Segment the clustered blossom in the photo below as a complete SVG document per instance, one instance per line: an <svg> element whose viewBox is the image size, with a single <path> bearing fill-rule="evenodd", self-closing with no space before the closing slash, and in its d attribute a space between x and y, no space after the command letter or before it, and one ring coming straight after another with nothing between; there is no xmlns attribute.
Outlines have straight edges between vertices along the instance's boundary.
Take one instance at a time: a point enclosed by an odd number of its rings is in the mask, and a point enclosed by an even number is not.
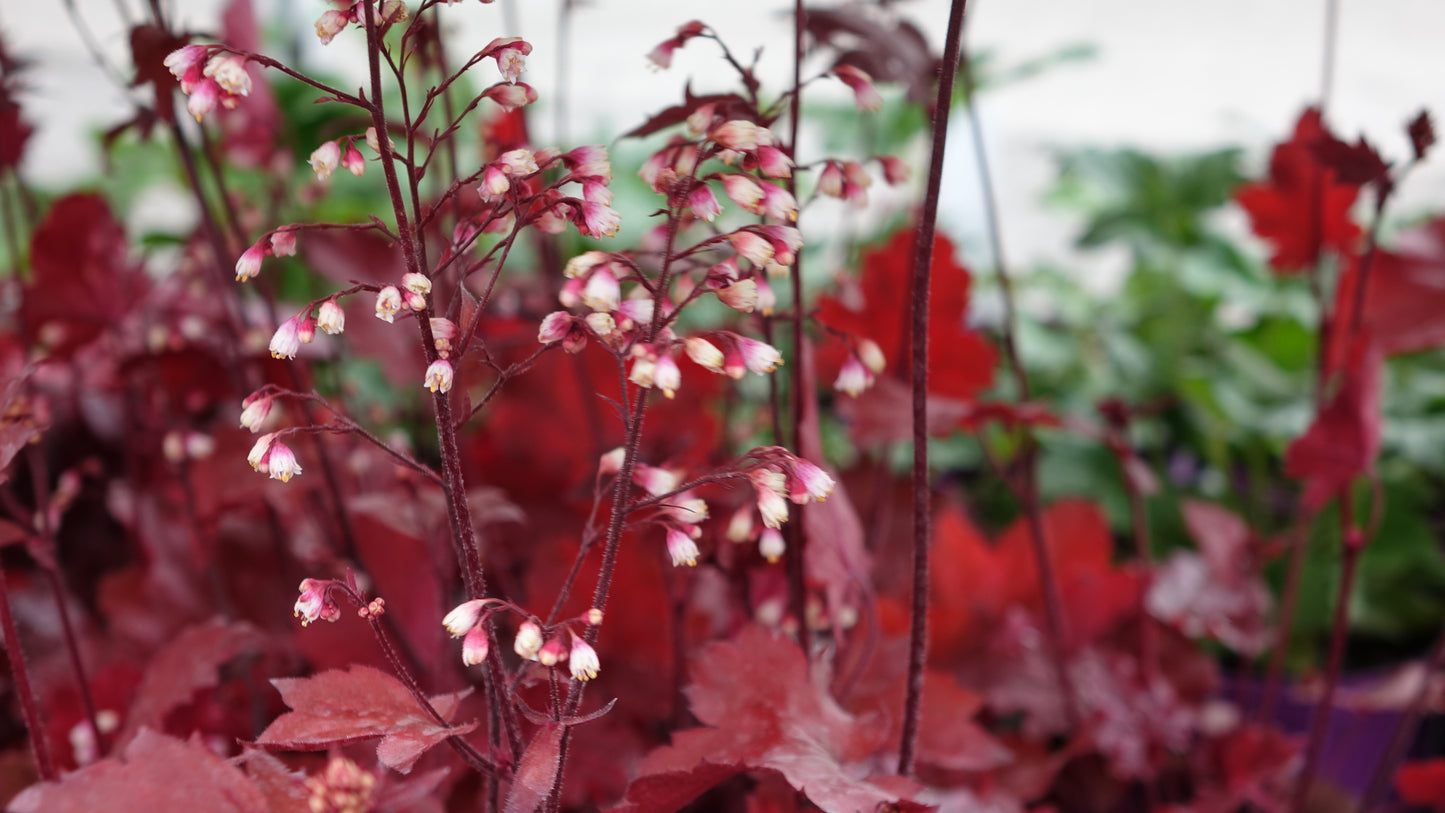
<svg viewBox="0 0 1445 813"><path fill-rule="evenodd" d="M850 353L842 365L833 385L834 389L856 397L873 385L876 375L882 373L886 365L886 360L879 346L870 339L859 339L856 350Z"/></svg>
<svg viewBox="0 0 1445 813"><path fill-rule="evenodd" d="M866 207L868 199L867 190L873 181L859 162L853 161L840 161L828 160L820 174L817 189L823 195L846 200L857 208Z"/></svg>
<svg viewBox="0 0 1445 813"><path fill-rule="evenodd" d="M340 608L330 596L330 581L306 578L299 585L300 596L295 603L293 612L295 616L301 618L303 626L322 620L335 623L340 617Z"/></svg>
<svg viewBox="0 0 1445 813"><path fill-rule="evenodd" d="M251 79L246 69L246 60L242 57L217 51L216 47L200 45L187 45L169 54L163 63L179 81L183 92L188 96L187 110L199 121L219 104L226 109L236 108L240 98L249 95L252 85Z"/></svg>
<svg viewBox="0 0 1445 813"><path fill-rule="evenodd" d="M235 265L236 282L244 282L259 275L264 257L269 255L279 257L296 255L296 235L298 228L295 224L276 229L262 236L239 257Z"/></svg>
<svg viewBox="0 0 1445 813"><path fill-rule="evenodd" d="M692 336L684 341L685 353L696 363L712 372L725 375L734 379L742 379L748 371L760 375L770 373L783 363L781 353L771 345L727 331L712 331L707 334L708 339L701 335Z"/></svg>
<svg viewBox="0 0 1445 813"><path fill-rule="evenodd" d="M763 447L748 453L755 465L745 472L754 489L757 509L766 528L777 530L789 517L788 501L801 505L815 500L823 502L835 489L835 482L822 468L779 447ZM769 548L774 549L782 541L778 539L768 541Z"/></svg>
<svg viewBox="0 0 1445 813"><path fill-rule="evenodd" d="M302 469L291 450L283 443L276 439L277 432L260 436L248 454L248 462L255 471L266 474L271 478L287 482L293 477L302 473Z"/></svg>

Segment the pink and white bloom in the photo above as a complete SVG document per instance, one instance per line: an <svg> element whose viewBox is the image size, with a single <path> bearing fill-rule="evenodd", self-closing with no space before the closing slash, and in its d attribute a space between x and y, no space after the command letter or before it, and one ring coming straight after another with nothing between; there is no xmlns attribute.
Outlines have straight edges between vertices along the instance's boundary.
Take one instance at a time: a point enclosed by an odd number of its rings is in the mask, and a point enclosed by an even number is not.
<svg viewBox="0 0 1445 813"><path fill-rule="evenodd" d="M674 36L656 46L648 55L649 60L656 68L663 69L670 67L672 56L675 50L691 39L702 34L705 30L704 24L695 20L687 23L680 27Z"/></svg>
<svg viewBox="0 0 1445 813"><path fill-rule="evenodd" d="M514 642L514 652L520 657L526 660L537 660L537 655L544 643L540 627L535 622L526 621L519 625Z"/></svg>
<svg viewBox="0 0 1445 813"><path fill-rule="evenodd" d="M300 331L301 319L293 316L281 324L275 332L269 344L269 350L273 358L293 359L299 350L302 343L300 337Z"/></svg>
<svg viewBox="0 0 1445 813"><path fill-rule="evenodd" d="M656 496L669 493L677 489L681 482L680 475L672 471L660 467L656 467L640 462L635 462L633 467L632 476L633 481L651 495Z"/></svg>
<svg viewBox="0 0 1445 813"><path fill-rule="evenodd" d="M584 682L595 678L600 670L600 661L596 652L585 640L569 632L572 639L570 654L570 672L575 679Z"/></svg>
<svg viewBox="0 0 1445 813"><path fill-rule="evenodd" d="M745 230L738 230L728 236L729 241L737 253L757 266L762 267L774 258L774 249L771 241L753 231Z"/></svg>
<svg viewBox="0 0 1445 813"><path fill-rule="evenodd" d="M677 390L680 386L680 370L671 355L663 354L657 360L654 375L654 383L667 399L673 399Z"/></svg>
<svg viewBox="0 0 1445 813"><path fill-rule="evenodd" d="M586 236L599 237L612 237L616 235L620 228L621 215L605 203L583 202L582 207L582 222L580 231Z"/></svg>
<svg viewBox="0 0 1445 813"><path fill-rule="evenodd" d="M204 66L210 51L209 46L199 45L187 45L172 52L166 57L163 63L180 83L183 93L190 94L195 86L204 79Z"/></svg>
<svg viewBox="0 0 1445 813"><path fill-rule="evenodd" d="M538 338L539 343L546 344L564 339L572 329L575 319L573 315L565 311L557 311L547 315L543 320L539 329Z"/></svg>
<svg viewBox="0 0 1445 813"><path fill-rule="evenodd" d="M235 107L234 97L248 96L252 88L252 82L245 66L246 62L244 58L234 55L218 54L207 61L203 71L204 76L213 80L223 92L222 104L229 109Z"/></svg>
<svg viewBox="0 0 1445 813"><path fill-rule="evenodd" d="M738 349L748 370L760 375L772 372L779 365L783 363L781 353L775 348L767 343L739 336L736 340Z"/></svg>
<svg viewBox="0 0 1445 813"><path fill-rule="evenodd" d="M454 371L452 364L447 359L438 359L430 364L426 372L424 386L433 393L440 392L444 394L450 391L453 383Z"/></svg>
<svg viewBox="0 0 1445 813"><path fill-rule="evenodd" d="M710 139L726 149L742 152L755 150L759 142L759 126L753 122L740 119L727 121L713 129L709 134Z"/></svg>
<svg viewBox="0 0 1445 813"><path fill-rule="evenodd" d="M271 445L274 441L277 433L267 433L258 438L249 452L246 460L256 472L267 473L267 458Z"/></svg>
<svg viewBox="0 0 1445 813"><path fill-rule="evenodd" d="M566 658L568 653L560 637L554 637L545 642L537 654L536 660L544 666L550 667L555 665Z"/></svg>
<svg viewBox="0 0 1445 813"><path fill-rule="evenodd" d="M488 602L484 599L473 599L459 605L446 614L443 620L443 625L454 638L459 637L476 627Z"/></svg>
<svg viewBox="0 0 1445 813"><path fill-rule="evenodd" d="M911 168L899 158L889 155L875 156L882 168L885 182L891 186L896 186L907 182L911 175Z"/></svg>
<svg viewBox="0 0 1445 813"><path fill-rule="evenodd" d="M593 271L582 290L581 298L583 305L598 311L613 311L618 307L621 295L619 282L607 266L602 266Z"/></svg>
<svg viewBox="0 0 1445 813"><path fill-rule="evenodd" d="M532 52L532 46L521 38L512 37L508 38L495 38L479 54L480 58L494 57L504 80L515 84L525 67L525 58Z"/></svg>
<svg viewBox="0 0 1445 813"><path fill-rule="evenodd" d="M494 163L501 167L508 175L517 176L522 176L537 172L539 168L534 154L528 149L520 148L505 152L499 156Z"/></svg>
<svg viewBox="0 0 1445 813"><path fill-rule="evenodd" d="M378 294L375 309L376 317L388 323L394 323L395 316L402 309L402 299L400 291L394 286L385 286Z"/></svg>
<svg viewBox="0 0 1445 813"><path fill-rule="evenodd" d="M839 198L844 198L844 176L840 163L830 160L825 162L824 168L819 175L817 186L817 191L825 196Z"/></svg>
<svg viewBox="0 0 1445 813"><path fill-rule="evenodd" d="M495 164L490 164L484 168L483 175L478 190L479 197L485 202L490 202L498 199L507 193L511 185L509 177L503 168Z"/></svg>
<svg viewBox="0 0 1445 813"><path fill-rule="evenodd" d="M795 458L791 474L788 480L790 498L794 503L803 504L811 500L824 501L834 491L836 484L832 477L819 466L801 458Z"/></svg>
<svg viewBox="0 0 1445 813"><path fill-rule="evenodd" d="M355 147L353 142L348 141L346 148L340 159L340 166L344 168L356 177L361 177L365 170L365 160L359 150Z"/></svg>
<svg viewBox="0 0 1445 813"><path fill-rule="evenodd" d="M570 169L574 179L594 178L608 184L613 176L607 149L602 145L584 145L561 155L561 160Z"/></svg>
<svg viewBox="0 0 1445 813"><path fill-rule="evenodd" d="M517 82L513 83L504 82L488 88L482 95L498 104L505 111L510 111L537 101L538 96L536 90L526 83Z"/></svg>
<svg viewBox="0 0 1445 813"><path fill-rule="evenodd" d="M336 140L325 142L313 151L309 159L310 164L319 180L326 180L333 174L339 164L341 155L340 145Z"/></svg>
<svg viewBox="0 0 1445 813"><path fill-rule="evenodd" d="M803 244L802 236L799 230L790 226L769 225L760 227L762 232L771 243L773 251L773 260L780 265L787 266L792 265L796 258L796 254Z"/></svg>
<svg viewBox="0 0 1445 813"><path fill-rule="evenodd" d="M297 229L293 227L288 227L275 230L270 234L270 247L272 254L278 257L294 256L296 252L297 236Z"/></svg>
<svg viewBox="0 0 1445 813"><path fill-rule="evenodd" d="M859 358L868 369L875 374L881 374L886 367L886 359L879 345L871 339L864 338L858 340L857 351Z"/></svg>
<svg viewBox="0 0 1445 813"><path fill-rule="evenodd" d="M852 65L841 64L834 67L833 74L851 88L855 95L855 103L858 110L869 112L877 112L882 108L883 100L873 83L870 75L865 71Z"/></svg>
<svg viewBox="0 0 1445 813"><path fill-rule="evenodd" d="M712 222L722 211L719 203L708 185L700 182L689 193L689 206L694 216L707 222Z"/></svg>
<svg viewBox="0 0 1445 813"><path fill-rule="evenodd" d="M768 145L763 145L758 148L755 154L756 167L766 178L786 178L792 175L793 162L781 149Z"/></svg>
<svg viewBox="0 0 1445 813"><path fill-rule="evenodd" d="M684 341L684 349L689 358L704 368L716 373L723 373L724 355L718 347L706 339L699 337L690 337Z"/></svg>
<svg viewBox="0 0 1445 813"><path fill-rule="evenodd" d="M736 173L720 175L726 195L739 206L752 214L759 215L763 214L762 202L764 193L758 182L748 175Z"/></svg>
<svg viewBox="0 0 1445 813"><path fill-rule="evenodd" d="M475 666L484 662L489 652L490 641L487 632L482 626L477 626L468 631L463 639L462 658L464 666Z"/></svg>
<svg viewBox="0 0 1445 813"><path fill-rule="evenodd" d="M291 450L283 443L278 440L273 440L267 452L265 466L270 479L278 479L285 483L293 477L302 473L302 469Z"/></svg>
<svg viewBox="0 0 1445 813"><path fill-rule="evenodd" d="M874 376L867 368L855 355L850 354L840 368L839 373L833 384L833 388L838 391L856 397L871 387L874 382Z"/></svg>
<svg viewBox="0 0 1445 813"><path fill-rule="evenodd" d="M408 272L402 276L402 286L408 291L423 296L430 294L432 287L431 280L423 274L412 272Z"/></svg>
<svg viewBox="0 0 1445 813"><path fill-rule="evenodd" d="M326 300L318 307L316 321L316 325L324 332L330 335L337 335L343 332L345 325L345 312L334 298Z"/></svg>
<svg viewBox="0 0 1445 813"><path fill-rule="evenodd" d="M322 45L328 45L345 27L351 21L347 12L332 9L325 12L316 20L314 26L316 34Z"/></svg>
<svg viewBox="0 0 1445 813"><path fill-rule="evenodd" d="M265 253L264 238L255 243L242 254L235 264L236 281L243 282L259 275Z"/></svg>
<svg viewBox="0 0 1445 813"><path fill-rule="evenodd" d="M448 319L440 317L433 317L429 321L434 347L442 359L448 358L452 349L452 340L456 337L457 329L455 323Z"/></svg>
<svg viewBox="0 0 1445 813"><path fill-rule="evenodd" d="M777 529L788 520L789 513L788 502L778 491L770 487L760 486L755 483L756 503L764 524L768 528Z"/></svg>
<svg viewBox="0 0 1445 813"><path fill-rule="evenodd" d="M254 394L245 399L242 404L243 408L240 417L240 426L254 433L259 431L269 414L273 404L273 398L269 396L258 397Z"/></svg>
<svg viewBox="0 0 1445 813"><path fill-rule="evenodd" d="M797 220L798 213L796 200L792 194L778 185L767 183L762 183L762 201L760 207L762 213L775 219L793 222Z"/></svg>
<svg viewBox="0 0 1445 813"><path fill-rule="evenodd" d="M742 313L753 313L758 303L758 283L752 279L744 279L716 291L717 298L729 307Z"/></svg>
<svg viewBox="0 0 1445 813"><path fill-rule="evenodd" d="M306 316L299 321L297 331L297 337L301 344L308 344L314 341L316 333L316 323L314 319Z"/></svg>
<svg viewBox="0 0 1445 813"><path fill-rule="evenodd" d="M293 608L293 615L301 618L303 627L322 619L333 623L340 618L340 609L327 593L328 582L307 578L302 581L298 588L300 594Z"/></svg>
<svg viewBox="0 0 1445 813"><path fill-rule="evenodd" d="M696 565L700 551L692 537L688 534L676 528L668 528L666 536L667 549L674 567L685 565L691 567Z"/></svg>
<svg viewBox="0 0 1445 813"><path fill-rule="evenodd" d="M758 549L760 554L770 563L775 563L780 560L786 550L786 542L780 531L772 526L763 530L759 537Z"/></svg>
<svg viewBox="0 0 1445 813"><path fill-rule="evenodd" d="M641 296L620 301L614 313L620 327L625 330L630 330L641 324L650 324L653 319L655 308L655 302L651 297Z"/></svg>

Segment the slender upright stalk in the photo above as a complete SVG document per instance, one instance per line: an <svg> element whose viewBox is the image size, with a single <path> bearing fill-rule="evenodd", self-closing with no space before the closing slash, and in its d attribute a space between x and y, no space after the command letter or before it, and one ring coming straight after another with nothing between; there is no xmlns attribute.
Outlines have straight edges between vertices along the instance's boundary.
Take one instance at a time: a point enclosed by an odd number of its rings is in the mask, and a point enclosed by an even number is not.
<svg viewBox="0 0 1445 813"><path fill-rule="evenodd" d="M954 81L959 65L963 19L967 0L952 0L937 92L931 118L932 140L928 180L914 248L911 290L911 368L913 457L912 478L913 503L912 594L908 676L898 772L907 777L913 773L920 712L927 639L928 544L930 533L930 487L929 483L927 386L929 299L934 242Z"/></svg>
<svg viewBox="0 0 1445 813"><path fill-rule="evenodd" d="M9 661L16 694L20 701L39 775L43 781L53 781L58 777L43 726L39 707L30 678L29 670L19 639L12 611L7 582L3 567L0 567L0 633L3 637L6 652Z"/></svg>
<svg viewBox="0 0 1445 813"><path fill-rule="evenodd" d="M795 259L790 271L794 317L791 321L794 362L790 371L790 384L792 429L791 436L792 448L796 453L802 450L802 427L805 399L815 398L812 391L805 392L803 350L804 335L803 258L800 253ZM798 623L798 640L807 660L811 666L812 643L806 608L805 551L807 536L804 520L805 505L796 505L794 515L786 530L788 541L785 561L791 610ZM802 0L794 0L794 43L793 92L790 98L789 149L796 166L800 124L800 99L802 90L801 65L803 58L806 13ZM796 196L796 179L791 173L787 180L789 192Z"/></svg>

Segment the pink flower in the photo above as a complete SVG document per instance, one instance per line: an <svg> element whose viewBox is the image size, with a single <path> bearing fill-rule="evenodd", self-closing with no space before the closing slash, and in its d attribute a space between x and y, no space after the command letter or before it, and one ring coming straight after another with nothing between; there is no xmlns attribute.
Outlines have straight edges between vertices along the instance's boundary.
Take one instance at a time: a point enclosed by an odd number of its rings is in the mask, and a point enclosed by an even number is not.
<svg viewBox="0 0 1445 813"><path fill-rule="evenodd" d="M790 497L794 503L803 504L811 500L825 501L835 488L835 481L820 467L802 458L795 458L789 482Z"/></svg>
<svg viewBox="0 0 1445 813"><path fill-rule="evenodd" d="M567 656L567 652L560 637L555 637L545 642L543 646L538 650L536 660L544 666L550 667L555 665Z"/></svg>
<svg viewBox="0 0 1445 813"><path fill-rule="evenodd" d="M886 367L886 359L881 349L877 343L870 339L863 338L858 340L857 353L864 366L874 374L881 374Z"/></svg>
<svg viewBox="0 0 1445 813"><path fill-rule="evenodd" d="M756 167L765 176L771 178L786 178L791 176L793 164L792 160L781 150L773 146L765 145L759 147L755 154Z"/></svg>
<svg viewBox="0 0 1445 813"><path fill-rule="evenodd" d="M770 285L764 277L760 276L753 279L757 287L757 304L756 309L766 316L773 314L776 304L776 297Z"/></svg>
<svg viewBox="0 0 1445 813"><path fill-rule="evenodd" d="M489 638L485 628L478 626L467 632L463 640L462 657L463 664L468 667L481 664L486 658L489 652Z"/></svg>
<svg viewBox="0 0 1445 813"><path fill-rule="evenodd" d="M721 176L725 192L730 199L743 209L755 215L762 215L764 211L761 202L764 196L764 191L754 179L747 175L734 173Z"/></svg>
<svg viewBox="0 0 1445 813"><path fill-rule="evenodd" d="M514 83L500 83L489 88L481 95L496 102L503 110L508 111L521 107L536 101L538 97L536 90L525 83L518 82Z"/></svg>
<svg viewBox="0 0 1445 813"><path fill-rule="evenodd" d="M723 148L742 152L751 151L758 147L759 128L754 122L738 119L725 122L712 130L708 137Z"/></svg>
<svg viewBox="0 0 1445 813"><path fill-rule="evenodd" d="M693 215L707 222L712 222L722 211L720 205L711 189L704 183L698 183L689 194L689 204Z"/></svg>
<svg viewBox="0 0 1445 813"><path fill-rule="evenodd" d="M268 347L273 358L280 358L293 359L301 346L300 333L300 320L296 317L292 317L280 325L273 336Z"/></svg>
<svg viewBox="0 0 1445 813"><path fill-rule="evenodd" d="M711 102L700 106L689 115L686 120L686 128L688 135L695 138L701 136L710 129L714 121L716 105Z"/></svg>
<svg viewBox="0 0 1445 813"><path fill-rule="evenodd" d="M259 437L254 444L247 457L248 462L254 470L260 473L267 473L267 460L270 447L276 438L276 433L269 433Z"/></svg>
<svg viewBox="0 0 1445 813"><path fill-rule="evenodd" d="M616 474L619 472L625 459L626 451L624 447L618 447L604 454L599 459L599 468L598 472L599 476L604 476Z"/></svg>
<svg viewBox="0 0 1445 813"><path fill-rule="evenodd" d="M424 386L432 392L448 393L452 386L454 373L452 364L445 359L439 359L431 363L426 372L425 382Z"/></svg>
<svg viewBox="0 0 1445 813"><path fill-rule="evenodd" d="M199 123L207 112L208 113L215 109L217 103L221 96L220 86L212 80L204 80L195 85L189 95L187 110Z"/></svg>
<svg viewBox="0 0 1445 813"><path fill-rule="evenodd" d="M259 275L265 253L264 240L258 240L242 254L235 264L236 281L243 282Z"/></svg>
<svg viewBox="0 0 1445 813"><path fill-rule="evenodd" d="M767 343L739 336L736 341L738 349L748 370L760 375L772 372L783 360L779 351Z"/></svg>
<svg viewBox="0 0 1445 813"><path fill-rule="evenodd" d="M686 533L676 528L668 528L666 537L667 549L674 567L682 565L695 566L700 552L694 540Z"/></svg>
<svg viewBox="0 0 1445 813"><path fill-rule="evenodd" d="M408 272L402 276L402 285L407 291L417 295L424 296L430 294L432 287L431 280L423 274L412 272Z"/></svg>
<svg viewBox="0 0 1445 813"><path fill-rule="evenodd" d="M482 178L478 190L479 197L485 202L490 202L498 199L505 195L510 188L510 181L504 169L494 164L489 164L484 169Z"/></svg>
<svg viewBox="0 0 1445 813"><path fill-rule="evenodd" d="M609 312L614 310L618 307L620 299L620 285L617 279L606 265L595 269L586 282L581 294L582 303L593 310Z"/></svg>
<svg viewBox="0 0 1445 813"><path fill-rule="evenodd" d="M584 235L596 237L612 237L616 235L620 227L620 214L605 204L586 202L582 204L583 224L585 228Z"/></svg>
<svg viewBox="0 0 1445 813"><path fill-rule="evenodd" d="M329 582L308 578L302 581L298 588L300 595L295 603L293 610L294 616L301 618L303 627L322 619L333 623L340 618L340 610L336 603L330 598L328 592Z"/></svg>
<svg viewBox="0 0 1445 813"><path fill-rule="evenodd" d="M473 599L459 605L446 614L443 620L443 625L454 638L459 637L476 627L488 602L486 599Z"/></svg>
<svg viewBox="0 0 1445 813"><path fill-rule="evenodd" d="M575 149L560 156L563 163L569 167L575 179L590 178L597 178L603 183L609 183L612 177L608 151L603 145L587 145Z"/></svg>
<svg viewBox="0 0 1445 813"><path fill-rule="evenodd" d="M679 28L676 35L658 45L649 53L648 58L653 65L660 69L670 68L673 52L691 39L703 33L705 27L700 21L690 21Z"/></svg>
<svg viewBox="0 0 1445 813"><path fill-rule="evenodd" d="M302 469L291 450L283 443L279 441L273 441L266 455L266 469L271 479L278 479L285 483L293 477L302 473Z"/></svg>
<svg viewBox="0 0 1445 813"><path fill-rule="evenodd" d="M575 679L584 682L595 678L600 670L600 661L596 652L585 640L569 631L572 639L570 654L570 672Z"/></svg>
<svg viewBox="0 0 1445 813"><path fill-rule="evenodd" d="M752 279L745 279L728 286L718 289L716 293L718 299L731 308L743 313L752 313L758 304L758 283Z"/></svg>
<svg viewBox="0 0 1445 813"><path fill-rule="evenodd" d="M519 627L514 642L514 651L517 655L526 660L537 660L537 655L544 644L540 627L534 622L525 620Z"/></svg>
<svg viewBox="0 0 1445 813"><path fill-rule="evenodd" d="M745 230L738 230L728 236L729 241L737 252L756 266L762 267L774 258L774 249L771 241L753 231Z"/></svg>
<svg viewBox="0 0 1445 813"><path fill-rule="evenodd" d="M275 230L270 233L270 247L272 254L278 257L289 256L294 256L296 252L297 236L297 229L293 227L288 227Z"/></svg>
<svg viewBox="0 0 1445 813"><path fill-rule="evenodd" d="M650 324L653 319L655 307L655 301L648 297L636 297L620 301L615 310L614 314L622 328L626 330L634 329L638 324Z"/></svg>
<svg viewBox="0 0 1445 813"><path fill-rule="evenodd" d="M763 199L761 207L763 214L778 220L797 221L797 202L793 195L781 187L770 183L761 183Z"/></svg>
<svg viewBox="0 0 1445 813"><path fill-rule="evenodd" d="M298 340L303 344L308 344L314 341L316 330L316 323L313 318L307 317L301 319L298 324L297 333Z"/></svg>
<svg viewBox="0 0 1445 813"><path fill-rule="evenodd" d="M667 399L673 399L676 391L680 386L680 371L675 361L670 355L664 354L659 357L656 363L656 370L654 374L654 383Z"/></svg>
<svg viewBox="0 0 1445 813"><path fill-rule="evenodd" d="M525 57L531 53L533 47L521 38L511 37L509 38L496 38L479 52L478 58L495 57L499 70L506 82L515 83L525 67Z"/></svg>
<svg viewBox="0 0 1445 813"><path fill-rule="evenodd" d="M180 83L183 93L190 94L194 86L203 80L203 70L210 48L203 45L187 45L170 53L165 59L163 63Z"/></svg>
<svg viewBox="0 0 1445 813"><path fill-rule="evenodd" d="M537 172L539 168L535 156L529 149L515 149L502 153L494 163L502 168L506 174L514 176L522 176Z"/></svg>
<svg viewBox="0 0 1445 813"><path fill-rule="evenodd" d="M766 528L777 529L788 519L789 511L787 502L779 492L771 487L759 486L755 483L756 503Z"/></svg>
<svg viewBox="0 0 1445 813"><path fill-rule="evenodd" d="M689 358L704 368L716 373L722 373L725 357L720 349L706 339L698 337L690 337L684 341L684 349Z"/></svg>
<svg viewBox="0 0 1445 813"><path fill-rule="evenodd" d="M632 477L633 481L651 495L656 496L674 491L680 483L680 475L664 468L651 466L637 461L633 466Z"/></svg>
<svg viewBox="0 0 1445 813"><path fill-rule="evenodd" d="M874 376L855 355L850 354L842 365L833 385L834 390L856 397L871 387L874 382Z"/></svg>
<svg viewBox="0 0 1445 813"><path fill-rule="evenodd" d="M760 555L770 563L776 563L786 551L786 542L780 531L772 527L768 527L760 534L758 547Z"/></svg>
<svg viewBox="0 0 1445 813"><path fill-rule="evenodd" d="M322 45L327 45L343 30L350 20L347 13L339 10L327 10L316 20L314 25L316 34Z"/></svg>
<svg viewBox="0 0 1445 813"><path fill-rule="evenodd" d="M324 332L330 335L336 335L343 332L345 324L345 313L335 299L328 299L319 306L316 321L317 326Z"/></svg>
<svg viewBox="0 0 1445 813"><path fill-rule="evenodd" d="M242 403L243 408L240 417L240 426L245 428L252 432L257 432L268 416L272 408L273 400L271 396L258 397L253 395L246 398Z"/></svg>
<svg viewBox="0 0 1445 813"><path fill-rule="evenodd" d="M441 358L447 358L452 348L452 341L455 337L457 331L455 323L446 318L432 317L429 322L433 338L433 345Z"/></svg>
<svg viewBox="0 0 1445 813"><path fill-rule="evenodd" d="M852 65L841 64L834 67L833 74L851 88L855 95L855 103L858 110L869 112L876 112L882 108L883 101L881 96L873 84L871 76L866 72Z"/></svg>
<svg viewBox="0 0 1445 813"><path fill-rule="evenodd" d="M400 291L394 286L385 286L378 294L375 309L375 314L377 318L389 323L393 323L396 314L401 310L402 302Z"/></svg>
<svg viewBox="0 0 1445 813"><path fill-rule="evenodd" d="M353 142L348 141L346 149L340 160L340 166L344 168L356 177L361 177L365 170L365 160L359 150L356 149Z"/></svg>
<svg viewBox="0 0 1445 813"><path fill-rule="evenodd" d="M884 174L885 182L891 186L896 186L907 182L911 174L911 170L909 166L897 157L889 155L881 155L876 157L880 164Z"/></svg>
<svg viewBox="0 0 1445 813"><path fill-rule="evenodd" d="M572 329L575 316L565 311L557 311L547 315L543 320L539 329L538 338L539 343L547 344L552 342L559 341L566 337Z"/></svg>
<svg viewBox="0 0 1445 813"><path fill-rule="evenodd" d="M203 72L204 76L215 81L223 93L221 100L222 104L229 109L235 106L237 97L249 95L252 87L251 79L245 67L245 60L241 57L232 55L218 54L207 61Z"/></svg>
<svg viewBox="0 0 1445 813"><path fill-rule="evenodd" d="M803 244L801 233L795 228L788 226L777 226L772 225L760 227L761 231L772 244L773 258L776 263L785 266L791 265L796 258L796 254Z"/></svg>
<svg viewBox="0 0 1445 813"><path fill-rule="evenodd" d="M841 167L837 162L830 160L825 162L824 168L819 176L817 187L818 192L826 196L838 198L843 198L844 177Z"/></svg>
<svg viewBox="0 0 1445 813"><path fill-rule="evenodd" d="M309 159L310 164L319 180L326 180L331 176L338 166L341 158L340 144L335 140L325 142L313 151Z"/></svg>

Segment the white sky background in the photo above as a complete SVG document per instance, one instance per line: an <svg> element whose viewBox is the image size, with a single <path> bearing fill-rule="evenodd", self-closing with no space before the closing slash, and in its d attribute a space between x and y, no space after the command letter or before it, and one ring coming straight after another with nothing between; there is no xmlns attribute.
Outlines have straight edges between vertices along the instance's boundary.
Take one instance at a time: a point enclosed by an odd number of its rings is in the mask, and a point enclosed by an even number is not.
<svg viewBox="0 0 1445 813"><path fill-rule="evenodd" d="M1058 148L1135 146L1151 150L1182 151L1242 144L1261 168L1270 144L1288 134L1299 111L1318 95L1325 0L972 0L969 42L974 50L990 50L1004 68L1076 43L1092 44L1097 56L988 93L980 103L999 193L1006 248L1015 266L1051 260L1082 264L1068 246L1078 224L1039 205L1056 172L1051 156ZM738 54L763 46L762 79L779 88L790 72L791 4L777 0L597 0L575 11L571 49L571 142L609 138L680 98L685 79L696 76L695 90L724 90L715 47L696 42L681 50L670 72L649 71L644 55L680 24L696 17L715 28ZM1341 0L1340 36L1329 119L1339 134L1350 139L1363 131L1389 158L1409 155L1402 124L1423 106L1445 120L1445 3L1438 0ZM126 107L91 60L58 0L0 0L0 30L13 51L34 61L25 111L38 127L23 170L30 181L54 189L83 180L100 166L93 134L125 118ZM536 45L525 78L546 98L555 78L557 0L510 0L520 31L504 30L505 0L487 6L469 0L442 11L455 19L453 54L479 48L494 36L520 34ZM982 221L966 130L958 121L951 132L942 217L980 265ZM126 28L117 16L116 5L141 6L137 0L73 0L116 63L125 64ZM1397 213L1445 209L1445 155L1437 155L1405 184ZM307 32L327 5L317 0L253 0L263 20ZM915 0L900 6L941 46L949 5L943 0ZM220 3L215 0L171 0L172 14L187 28L212 31ZM310 39L314 57L362 66L356 32L348 31L326 49ZM544 146L553 117L544 109L536 119Z"/></svg>

